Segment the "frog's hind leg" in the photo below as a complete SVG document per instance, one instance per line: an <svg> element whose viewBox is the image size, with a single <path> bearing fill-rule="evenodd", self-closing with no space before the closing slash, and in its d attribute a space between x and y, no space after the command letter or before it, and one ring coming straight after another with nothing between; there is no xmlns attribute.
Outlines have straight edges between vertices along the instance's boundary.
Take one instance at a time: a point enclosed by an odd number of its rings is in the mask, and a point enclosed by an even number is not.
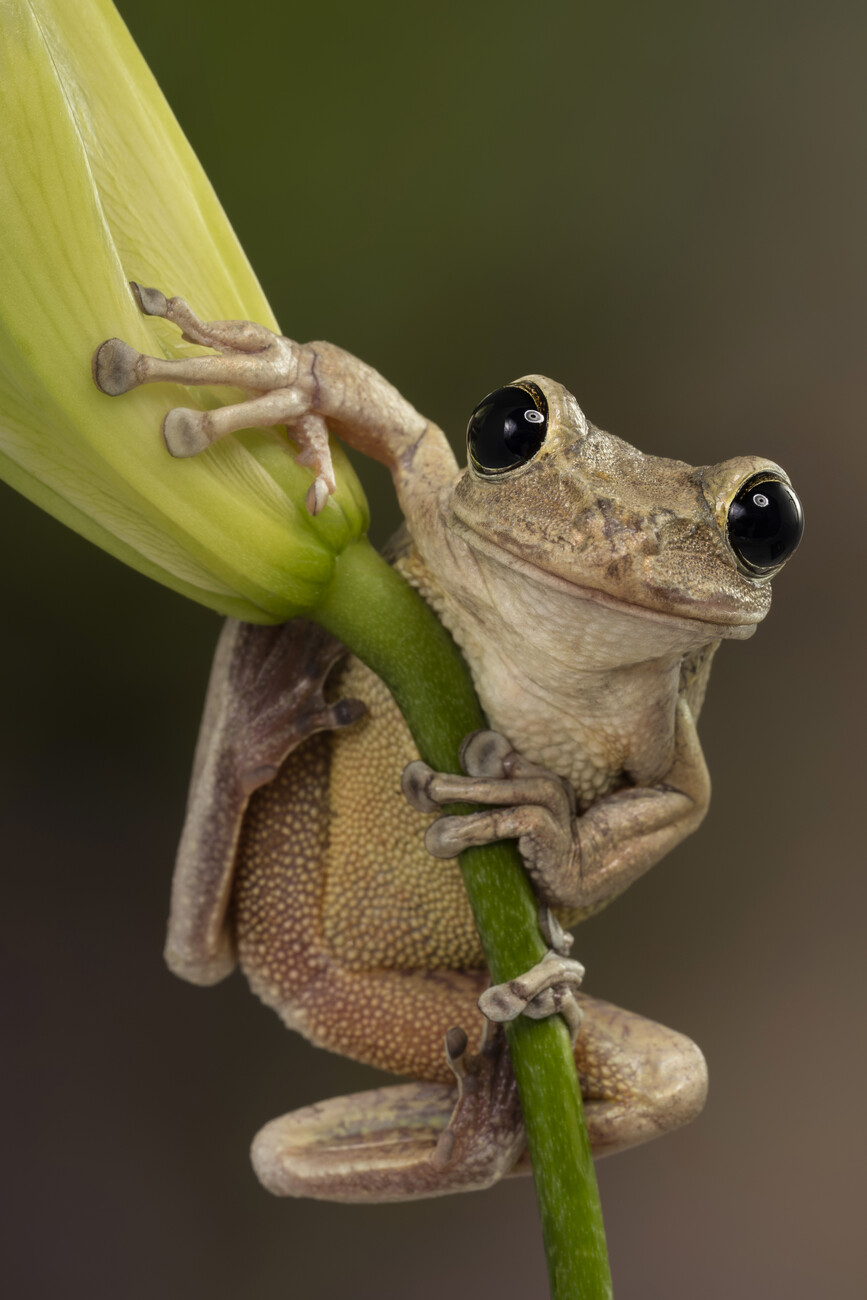
<svg viewBox="0 0 867 1300"><path fill-rule="evenodd" d="M317 1045L420 1082L321 1103L269 1123L254 1142L255 1167L268 1188L278 1194L350 1201L407 1199L487 1186L518 1164L524 1140L512 1073L500 1031L491 1038L478 1004L490 977L467 947L458 969L445 964L456 956L435 934L438 910L446 916L452 937L461 930L461 913L444 901L445 879L438 882L435 903L417 916L431 943L429 952L412 949L413 930L404 929L415 876L390 872L391 854L408 865L413 836L400 820L389 822L368 792L356 821L344 787L345 761L380 782L391 797L404 756L389 728L389 708L351 661L333 690L361 697L368 710L356 728L314 736L287 757L276 777L252 795L239 844L232 908L240 961L253 989L287 1024ZM598 1154L618 1150L685 1122L700 1110L705 1088L704 1060L688 1039L575 991L576 1007L584 1016L574 1045L593 1147ZM520 985L520 1003L546 992L547 979L530 971L498 994L497 1001ZM376 845L372 857L352 857L351 839L337 833L345 822ZM453 1025L469 1035L469 1052L460 1052L452 1035L447 1054L442 1046ZM338 914L353 920L341 928L327 908L336 891ZM423 884L438 864L421 857L418 874ZM473 1081L460 1091L455 1076ZM550 933L552 948L565 947Z"/></svg>
<svg viewBox="0 0 867 1300"><path fill-rule="evenodd" d="M583 994L577 996L585 1015L581 1031L575 1045L575 1056L592 1150L595 1158L619 1152L688 1123L702 1111L707 1093L707 1067L701 1050L686 1036L637 1014Z"/></svg>
<svg viewBox="0 0 867 1300"><path fill-rule="evenodd" d="M272 1193L348 1202L404 1200L484 1188L505 1175L527 1173L530 1166L515 1085L500 1029L487 1035L475 1056L465 1052L466 1037L454 1029L446 1037L446 1057L458 1080L458 1090L441 1082L409 1083L326 1101L291 1113L266 1124L253 1141L252 1159L259 1179ZM592 1151L595 1158L628 1148L684 1124L700 1112L706 1095L706 1070L700 1050L682 1035L615 1006L578 994L585 1018L574 1048Z"/></svg>

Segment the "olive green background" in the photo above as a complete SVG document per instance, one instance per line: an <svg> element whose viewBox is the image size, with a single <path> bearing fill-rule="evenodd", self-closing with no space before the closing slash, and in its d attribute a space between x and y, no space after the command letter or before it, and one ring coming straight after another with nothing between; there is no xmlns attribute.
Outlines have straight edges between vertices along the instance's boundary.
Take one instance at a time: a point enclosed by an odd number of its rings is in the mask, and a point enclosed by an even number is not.
<svg viewBox="0 0 867 1300"><path fill-rule="evenodd" d="M120 6L216 186L287 333L300 339L328 337L374 364L460 442L469 410L490 389L531 370L565 381L594 421L649 451L703 464L754 451L785 464L806 503L807 539L775 586L775 608L753 642L723 647L701 725L716 791L702 830L577 936L590 990L688 1032L707 1051L712 1083L707 1112L689 1129L599 1166L618 1298L862 1297L867 1281L863 1219L865 1147L863 792L863 641L867 14L862 3L622 3L234 4L226 0L125 0ZM5 491L1 494L3 953L5 994L4 1291L18 1300L63 1296L118 1300L331 1298L545 1295L544 1269L530 1181L513 1181L484 1193L387 1208L275 1201L257 1187L247 1161L248 1140L267 1118L378 1077L290 1035L237 978L208 991L172 979L160 960L173 853L217 618L138 578ZM384 473L366 473L380 541L397 521Z"/></svg>

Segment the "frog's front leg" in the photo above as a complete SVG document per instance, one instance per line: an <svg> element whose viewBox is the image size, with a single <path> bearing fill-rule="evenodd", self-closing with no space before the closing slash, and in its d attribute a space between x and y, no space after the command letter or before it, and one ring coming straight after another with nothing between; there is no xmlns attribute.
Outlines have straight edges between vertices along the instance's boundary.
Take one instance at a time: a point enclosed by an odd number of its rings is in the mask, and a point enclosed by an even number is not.
<svg viewBox="0 0 867 1300"><path fill-rule="evenodd" d="M188 341L218 350L220 354L167 360L143 355L118 338L106 339L93 356L93 377L98 389L110 396L120 396L143 384L172 382L187 385L231 385L252 394L246 401L206 411L177 407L167 412L162 429L167 448L174 456L194 456L230 433L254 426L287 426L300 449L297 460L313 469L316 476L306 499L311 513L318 513L336 488L327 437L329 427L348 444L386 464L394 475L399 496L414 478L415 490L426 481L437 484L456 471L454 457L442 432L423 417L378 372L350 354L326 342L299 344L251 321L201 321L183 299L132 283L131 288L142 313L172 321Z"/></svg>
<svg viewBox="0 0 867 1300"><path fill-rule="evenodd" d="M542 903L569 910L592 911L616 896L697 827L708 808L710 782L689 706L683 698L677 708L674 761L663 782L649 787L628 786L597 801L579 816L569 782L522 758L505 738L494 732L477 732L464 743L461 760L467 777L436 773L421 762L411 764L404 773L403 786L406 797L418 810L428 812L458 801L498 805L486 811L460 816L441 816L428 827L425 846L434 857L451 858L469 847L502 839L517 838L524 863Z"/></svg>

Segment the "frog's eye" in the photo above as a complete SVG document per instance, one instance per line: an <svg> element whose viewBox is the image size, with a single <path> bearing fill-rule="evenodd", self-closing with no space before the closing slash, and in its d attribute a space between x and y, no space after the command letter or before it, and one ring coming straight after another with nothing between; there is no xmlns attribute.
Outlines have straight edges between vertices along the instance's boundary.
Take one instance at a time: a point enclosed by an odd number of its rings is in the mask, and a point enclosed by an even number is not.
<svg viewBox="0 0 867 1300"><path fill-rule="evenodd" d="M527 383L499 388L484 398L473 411L467 428L468 456L474 470L481 475L499 475L526 464L540 450L547 432L548 408L544 395L534 383Z"/></svg>
<svg viewBox="0 0 867 1300"><path fill-rule="evenodd" d="M797 496L788 484L779 479L760 476L747 481L739 490L729 508L727 526L728 540L743 569L750 574L765 575L780 567L797 548L803 533L803 511Z"/></svg>

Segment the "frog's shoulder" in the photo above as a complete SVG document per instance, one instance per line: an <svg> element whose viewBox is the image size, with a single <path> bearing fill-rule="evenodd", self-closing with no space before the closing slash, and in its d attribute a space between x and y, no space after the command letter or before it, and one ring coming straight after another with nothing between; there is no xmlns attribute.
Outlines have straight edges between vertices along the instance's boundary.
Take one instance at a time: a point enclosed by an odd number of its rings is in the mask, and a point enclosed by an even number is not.
<svg viewBox="0 0 867 1300"><path fill-rule="evenodd" d="M287 756L313 733L348 725L365 711L360 701L344 700L329 705L323 693L327 676L347 652L338 640L316 625L301 618L280 626L258 626L227 619L215 653L193 768L185 822L175 868L165 957L172 972L197 984L213 984L230 973L236 961L227 916L241 825L252 792L273 779Z"/></svg>

